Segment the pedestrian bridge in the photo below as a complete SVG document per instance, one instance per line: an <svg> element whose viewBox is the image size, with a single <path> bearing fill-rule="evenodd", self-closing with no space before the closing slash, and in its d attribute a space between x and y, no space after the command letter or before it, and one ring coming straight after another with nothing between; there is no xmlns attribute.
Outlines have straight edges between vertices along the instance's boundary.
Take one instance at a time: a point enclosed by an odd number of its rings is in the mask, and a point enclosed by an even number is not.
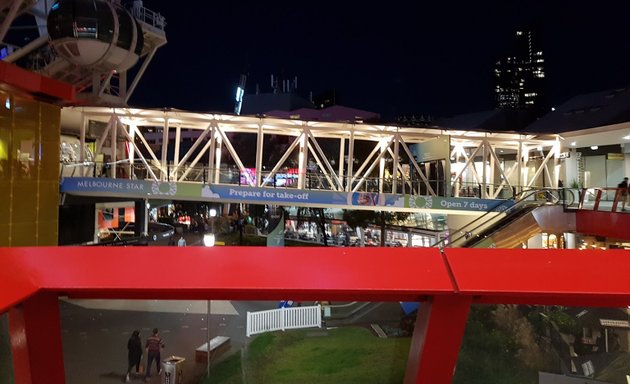
<svg viewBox="0 0 630 384"><path fill-rule="evenodd" d="M530 134L500 133L333 122L325 122L188 112L176 110L146 110L131 108L67 107L62 109L62 131L67 139L73 136L76 141L68 141L67 152L61 159L70 165L88 162L112 166L106 173L113 178L146 178L165 181L204 181L212 184L223 183L228 175L238 178L238 182L252 186L291 186L301 189L317 188L335 190L356 191L369 189L376 192L410 193L445 196L469 192L467 186L494 186L477 191L480 198L495 198L505 190L512 194L512 187L529 187L542 186L544 169L547 187L556 187L558 170L551 167L559 161L560 137L540 137ZM102 169L93 169L95 176L102 174ZM447 187L454 184L458 187L452 190Z"/></svg>
<svg viewBox="0 0 630 384"><path fill-rule="evenodd" d="M80 181L83 185L102 186L101 192L120 193L125 189L145 192L144 196L166 195L186 198L187 188L196 198L218 196L240 202L245 196L252 202L279 204L284 200L295 205L345 206L358 208L378 206L383 209L459 209L465 211L488 211L495 200L508 199L523 191L541 187L556 188L560 175L560 136L540 137L528 134L483 132L336 122L326 122L189 112L176 110L147 110L131 108L70 107L62 109L62 150L60 175L63 179L62 193L94 193L94 190L81 190L69 177L118 179L125 184L115 184L113 180Z"/></svg>

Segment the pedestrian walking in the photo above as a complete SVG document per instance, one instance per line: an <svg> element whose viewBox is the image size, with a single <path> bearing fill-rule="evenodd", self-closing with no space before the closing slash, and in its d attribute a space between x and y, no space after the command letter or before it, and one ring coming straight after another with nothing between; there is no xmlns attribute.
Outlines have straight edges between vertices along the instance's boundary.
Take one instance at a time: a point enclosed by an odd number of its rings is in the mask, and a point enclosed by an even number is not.
<svg viewBox="0 0 630 384"><path fill-rule="evenodd" d="M125 382L129 382L132 368L135 366L135 372L136 374L140 373L140 364L142 356L142 345L139 330L134 330L128 341L127 345L128 353L128 367L127 372L125 378Z"/></svg>
<svg viewBox="0 0 630 384"><path fill-rule="evenodd" d="M622 211L626 211L625 207L628 195L628 177L624 177L623 181L620 183L618 185L620 197L622 204Z"/></svg>
<svg viewBox="0 0 630 384"><path fill-rule="evenodd" d="M159 335L159 332L157 328L154 328L151 336L147 338L147 340L145 345L147 353L147 366L146 371L145 380L151 376L151 366L154 359L156 361L157 373L160 374L161 370L160 361L161 363L160 351L165 346L163 341Z"/></svg>

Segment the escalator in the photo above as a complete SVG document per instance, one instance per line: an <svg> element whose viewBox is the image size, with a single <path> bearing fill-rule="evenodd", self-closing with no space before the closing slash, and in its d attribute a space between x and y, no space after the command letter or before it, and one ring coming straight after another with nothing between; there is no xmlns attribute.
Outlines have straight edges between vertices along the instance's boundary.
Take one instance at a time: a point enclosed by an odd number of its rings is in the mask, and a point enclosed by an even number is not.
<svg viewBox="0 0 630 384"><path fill-rule="evenodd" d="M461 228L453 232L437 246L487 248L519 248L531 237L542 232L559 233L574 231L575 227L574 214L564 212L561 199L557 190L543 189L544 190L529 191L518 196L515 203L507 209L500 205Z"/></svg>
<svg viewBox="0 0 630 384"><path fill-rule="evenodd" d="M542 206L534 203L523 206L508 213L501 219L478 234L465 240L462 247L475 248L513 248L517 247L532 236L540 232L540 229L532 213L532 212Z"/></svg>

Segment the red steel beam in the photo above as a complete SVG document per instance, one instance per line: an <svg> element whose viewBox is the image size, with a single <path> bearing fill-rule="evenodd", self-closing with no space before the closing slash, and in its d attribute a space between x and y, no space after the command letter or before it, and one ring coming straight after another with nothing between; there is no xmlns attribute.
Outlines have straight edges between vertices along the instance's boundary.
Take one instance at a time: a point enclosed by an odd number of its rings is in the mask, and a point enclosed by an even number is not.
<svg viewBox="0 0 630 384"><path fill-rule="evenodd" d="M437 296L420 305L417 316L410 347L404 381L405 384L420 383L418 384L450 383L455 370L459 351L465 331L471 301L471 297L457 295Z"/></svg>
<svg viewBox="0 0 630 384"><path fill-rule="evenodd" d="M75 91L72 85L59 81L19 67L13 64L0 60L0 88L11 91L17 91L38 98L42 98L51 101L56 101L71 102L75 101Z"/></svg>
<svg viewBox="0 0 630 384"><path fill-rule="evenodd" d="M53 384L63 384L65 379L58 297L55 293L41 292L31 297L21 304L9 310L9 327L15 383L36 384L42 383Z"/></svg>
<svg viewBox="0 0 630 384"><path fill-rule="evenodd" d="M253 247L52 247L29 248L0 248L3 259L11 268L0 270L0 279L11 279L25 288L14 292L12 286L0 298L8 297L0 303L0 310L5 310L23 297L33 293L33 287L63 293L72 297L138 299L136 298L186 299L281 300L290 297L294 300L317 300L418 301L427 295L452 293L452 285L446 268L438 249L397 248L394 253L389 248Z"/></svg>
<svg viewBox="0 0 630 384"><path fill-rule="evenodd" d="M630 304L630 262L630 252L626 250L611 250L503 249L476 249L455 248L444 251L459 290L459 294L472 296L476 302L502 303L554 304L572 306L585 306L624 307Z"/></svg>
<svg viewBox="0 0 630 384"><path fill-rule="evenodd" d="M587 210L580 210L576 212L576 232L583 234L602 236L614 239L630 240L630 213L614 212Z"/></svg>
<svg viewBox="0 0 630 384"><path fill-rule="evenodd" d="M406 382L431 383L451 383L470 303L506 303L557 304L591 306L625 306L630 304L630 284L627 279L630 272L629 253L623 250L607 251L492 249L446 249L443 253L433 248L213 247L41 247L37 248L0 248L4 267L0 272L0 311L12 308L10 319L18 329L21 324L39 324L31 317L56 318L58 311L50 298L59 295L90 298L113 298L271 300L292 299L301 300L424 301L421 305L407 367ZM15 367L17 377L33 384L52 382L44 378L27 380L42 363L38 357L18 348L13 351L20 356ZM27 347L42 348L35 331L25 332ZM54 379L63 375L63 364L56 367L44 365ZM60 344L58 335L45 341ZM32 310L20 312L20 302ZM42 295L47 298L42 306L31 304L42 301ZM43 308L39 313L34 307Z"/></svg>

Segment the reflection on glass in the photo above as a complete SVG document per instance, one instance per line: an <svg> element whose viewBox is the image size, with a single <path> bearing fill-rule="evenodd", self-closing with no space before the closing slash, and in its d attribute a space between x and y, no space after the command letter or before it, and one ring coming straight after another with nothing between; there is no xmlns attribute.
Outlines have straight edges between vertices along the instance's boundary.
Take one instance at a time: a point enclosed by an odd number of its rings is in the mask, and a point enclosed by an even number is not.
<svg viewBox="0 0 630 384"><path fill-rule="evenodd" d="M74 300L65 298L60 301L65 370L68 383L96 382L103 377L124 379L127 369L126 345L133 331L138 330L143 347L156 327L163 342L162 360L176 361L186 378L215 383L258 382L281 383L309 382L354 383L401 383L404 377L411 340L410 327L418 307L406 307L397 302L376 303L284 300L280 301L210 301L178 301L156 300ZM527 383L551 382L558 376L597 380L609 383L627 383L630 321L627 308L595 308L518 305L472 305L454 377L453 383ZM0 318L0 344L4 356L7 350L6 315ZM313 325L313 317L301 319L299 313L308 312L313 308L320 314ZM256 330L251 326L256 321L265 323ZM286 316L283 323L275 322L278 316ZM99 354L94 353L94 345L99 346Z"/></svg>
<svg viewBox="0 0 630 384"><path fill-rule="evenodd" d="M154 327L158 329L164 344L161 354L161 360L178 361L175 373L180 367L187 382L236 383L248 382L291 383L301 382L352 383L401 383L404 376L411 337L400 330L403 312L398 301L385 303L310 301L211 301L209 322L207 316L207 301L125 300L74 300L63 298L60 302L60 309L67 384L97 382L103 378L124 380L128 368L127 343L134 330L138 330L143 348ZM289 314L285 323L285 330L263 331L247 337L248 316L272 314ZM321 314L321 327L310 323L305 328L297 327L300 311L309 312L313 308ZM130 382L139 381L143 374L135 375L135 368L130 371ZM210 338L210 378L207 378L208 355L206 350ZM153 365L151 382L160 382ZM142 362L146 370L147 359L144 355ZM96 345L100 353L93 353Z"/></svg>
<svg viewBox="0 0 630 384"><path fill-rule="evenodd" d="M0 314L0 383L14 383L13 367L8 328L8 313Z"/></svg>
<svg viewBox="0 0 630 384"><path fill-rule="evenodd" d="M454 383L486 383L490 382L531 383L545 383L557 382L560 377L573 376L577 380L586 378L608 383L627 383L628 365L630 358L628 353L630 324L627 308L586 308L554 306L502 305L475 305L471 308L464 340L460 353Z"/></svg>

